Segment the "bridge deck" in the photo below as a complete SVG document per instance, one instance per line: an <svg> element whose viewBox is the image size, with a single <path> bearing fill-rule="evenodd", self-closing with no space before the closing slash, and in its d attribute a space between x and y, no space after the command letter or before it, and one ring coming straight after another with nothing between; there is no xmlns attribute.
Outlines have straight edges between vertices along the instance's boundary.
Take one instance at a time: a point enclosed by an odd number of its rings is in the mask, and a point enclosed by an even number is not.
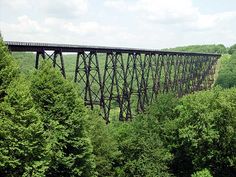
<svg viewBox="0 0 236 177"><path fill-rule="evenodd" d="M6 41L5 42L11 51L19 51L26 52L26 51L30 52L30 51L34 52L48 50L54 50L52 51L58 50L62 52L72 52L89 51L93 51L97 53L119 52L124 53L151 53L165 55L178 55L199 56L215 56L219 58L220 54L210 53L206 53L186 52L182 52L166 51L150 49L132 48L116 47L96 46L80 45L64 44L44 43L26 42Z"/></svg>

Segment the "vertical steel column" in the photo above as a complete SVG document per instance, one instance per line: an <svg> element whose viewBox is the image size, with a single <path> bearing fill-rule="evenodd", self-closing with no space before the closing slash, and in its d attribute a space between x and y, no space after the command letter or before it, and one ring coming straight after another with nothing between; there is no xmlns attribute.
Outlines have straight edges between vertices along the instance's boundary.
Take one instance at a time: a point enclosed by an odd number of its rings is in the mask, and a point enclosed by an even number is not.
<svg viewBox="0 0 236 177"><path fill-rule="evenodd" d="M177 55L175 55L173 61L172 59L174 70L173 78L172 87L172 91L174 92L178 92L178 85L179 73L179 69L180 65L179 56Z"/></svg>
<svg viewBox="0 0 236 177"><path fill-rule="evenodd" d="M134 66L136 67L134 62L135 58L135 53L129 53L127 58L127 62L125 70L124 82L123 95L123 101L122 99L123 105L123 113L122 117L125 117L125 121L126 120L132 119L131 100L131 96L133 93L133 88L134 70Z"/></svg>
<svg viewBox="0 0 236 177"><path fill-rule="evenodd" d="M123 90L125 83L125 77L124 79L125 71L123 59L122 53L120 53L116 52L115 57L115 64L116 66L115 77L116 93L115 98L116 96L116 100L119 106L120 111L119 114L119 120L124 120L123 113Z"/></svg>
<svg viewBox="0 0 236 177"><path fill-rule="evenodd" d="M77 54L75 70L74 82L78 83L80 87L81 91L80 89L80 95L84 97L84 101L86 101L85 95L87 95L86 92L87 92L87 88L88 88L86 84L87 84L87 80L88 76L86 59L85 54L84 52L78 52Z"/></svg>
<svg viewBox="0 0 236 177"><path fill-rule="evenodd" d="M102 93L102 83L100 71L100 67L99 66L97 52L95 51L90 51L90 53L84 55L87 55L88 61L89 59L87 66L87 80L86 89L88 86L87 93L89 95L86 95L88 99L88 103L91 107L93 110L94 106L94 105L98 105L102 107L103 106L101 101Z"/></svg>
<svg viewBox="0 0 236 177"><path fill-rule="evenodd" d="M144 70L143 66L142 57L140 53L136 53L134 54L133 67L133 95L137 95L137 99L136 101L135 97L130 101L132 101L136 102L137 108L136 106L136 111L141 113L144 108L143 97L143 91L144 83L143 85L144 77Z"/></svg>
<svg viewBox="0 0 236 177"><path fill-rule="evenodd" d="M161 92L161 82L163 82L162 79L162 72L164 65L164 61L163 56L162 54L158 54L158 56L156 58L156 62L155 77L155 99L157 95L157 94Z"/></svg>
<svg viewBox="0 0 236 177"><path fill-rule="evenodd" d="M52 53L51 57L49 54L48 57L49 58L51 59L53 63L53 67L55 68L57 66L60 70L60 71L64 78L66 78L65 68L64 63L63 55L62 54L62 50L55 50L53 54ZM57 58L58 54L60 57L60 64L57 63ZM52 57L52 55L53 55L53 59Z"/></svg>
<svg viewBox="0 0 236 177"><path fill-rule="evenodd" d="M39 63L40 55L44 60L45 58L45 51L43 50L41 51L37 51L36 54L35 67L37 69L39 69Z"/></svg>
<svg viewBox="0 0 236 177"><path fill-rule="evenodd" d="M110 52L106 54L105 66L104 70L102 87L101 88L102 94L103 96L101 97L102 105L103 105L104 117L107 123L109 122L109 118L111 106L111 103L113 99L113 91L115 75L116 70L115 55L113 52Z"/></svg>
<svg viewBox="0 0 236 177"><path fill-rule="evenodd" d="M153 83L152 80L153 82L152 67L152 62L151 64L152 55L151 53L147 53L146 55L145 53L143 65L142 67L144 68L142 68L143 72L143 84L142 82L143 86L143 100L144 106L142 107L146 107L145 106L150 104L152 99L152 88L154 87L149 87L149 85ZM151 73L151 78L150 76Z"/></svg>
<svg viewBox="0 0 236 177"><path fill-rule="evenodd" d="M44 51L46 50L41 50L43 51L37 51L36 53L35 68L37 69L39 68L39 64L40 54L44 60L45 58L46 60L46 55L48 60L49 59L51 59L53 63L53 67L59 66L58 67L60 70L64 78L66 78L64 63L63 57L62 55L62 51L56 50L50 55L46 52ZM58 54L60 55L61 65L57 64L56 59Z"/></svg>
<svg viewBox="0 0 236 177"><path fill-rule="evenodd" d="M61 49L59 52L59 53L61 65L60 68L62 74L64 78L66 78L66 74L65 70L64 61ZM55 55L55 54L54 53L54 55Z"/></svg>
<svg viewBox="0 0 236 177"><path fill-rule="evenodd" d="M157 90L158 92L158 88L157 84L158 85L157 81L159 66L159 62L158 58L159 56L157 54L153 53L152 55L151 53L150 63L150 67L149 65L151 72L151 81L152 85L151 90L151 95L150 102L151 104L154 100L156 96Z"/></svg>

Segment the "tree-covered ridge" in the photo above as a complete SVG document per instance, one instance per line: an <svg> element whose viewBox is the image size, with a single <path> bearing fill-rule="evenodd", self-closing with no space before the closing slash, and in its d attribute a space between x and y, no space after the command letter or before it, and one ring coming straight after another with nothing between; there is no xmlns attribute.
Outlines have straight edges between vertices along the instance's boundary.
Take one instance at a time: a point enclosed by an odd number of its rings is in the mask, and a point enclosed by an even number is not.
<svg viewBox="0 0 236 177"><path fill-rule="evenodd" d="M191 45L178 47L165 49L162 50L173 51L190 52L196 52L211 53L215 53L224 54L228 52L228 49L222 44L209 44L207 45Z"/></svg>

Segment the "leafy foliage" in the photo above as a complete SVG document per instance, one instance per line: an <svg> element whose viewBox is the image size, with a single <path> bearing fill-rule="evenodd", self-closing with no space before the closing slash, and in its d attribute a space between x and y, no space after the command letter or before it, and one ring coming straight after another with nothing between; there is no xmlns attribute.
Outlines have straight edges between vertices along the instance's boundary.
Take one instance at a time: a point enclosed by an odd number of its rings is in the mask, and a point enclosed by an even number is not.
<svg viewBox="0 0 236 177"><path fill-rule="evenodd" d="M6 92L5 94L6 89L10 83L15 77L15 76L19 74L18 68L15 62L14 61L13 57L9 54L9 52L7 48L4 44L2 38L0 38L0 103L6 94Z"/></svg>
<svg viewBox="0 0 236 177"><path fill-rule="evenodd" d="M0 114L0 174L4 176L44 176L44 172L47 168L46 144L44 140L44 133L40 114L37 111L30 93L29 83L24 78L19 76L17 66L14 62L14 60L8 52L2 41L0 41L0 76L1 80L0 85L1 91Z"/></svg>
<svg viewBox="0 0 236 177"><path fill-rule="evenodd" d="M187 176L188 175L195 171L205 168L211 169L211 170L215 176L231 176L235 173L236 161L235 155L236 143L236 135L235 131L236 125L236 89L226 90L217 89L210 91L200 92L195 94L183 97L180 101L180 104L175 108L178 113L178 117L174 121L175 126L172 130L175 132L173 143L172 148L172 152L174 152L175 156L172 167L176 174ZM169 126L164 128L168 130Z"/></svg>
<svg viewBox="0 0 236 177"><path fill-rule="evenodd" d="M112 133L115 129L112 129L110 125L106 125L104 120L99 116L98 112L94 111L89 111L88 116L89 124L89 132L92 144L94 148L93 153L95 155L96 169L97 175L101 177L116 176L118 170L117 169L117 164L121 157L121 153L118 149L118 144Z"/></svg>
<svg viewBox="0 0 236 177"><path fill-rule="evenodd" d="M228 51L229 54L232 54L236 52L236 44L235 44L231 46Z"/></svg>
<svg viewBox="0 0 236 177"><path fill-rule="evenodd" d="M52 68L50 63L45 62L39 71L35 73L32 79L32 84L31 88L34 101L35 101L40 112L43 116L44 130L47 137L48 147L50 151L50 158L49 167L46 173L47 176L93 176L95 165L92 153L92 146L86 130L86 122L87 112L79 96L72 83L64 79L59 72Z"/></svg>
<svg viewBox="0 0 236 177"><path fill-rule="evenodd" d="M0 173L5 176L21 176L43 176L44 172L47 168L46 154L46 150L45 146L43 126L40 115L37 112L34 105L32 97L30 95L29 85L24 79L20 79L17 81L13 81L9 86L6 91L7 95L4 100L0 105L0 116L1 114L0 124L1 128L0 132L0 152L1 156L0 169Z"/></svg>
<svg viewBox="0 0 236 177"><path fill-rule="evenodd" d="M197 172L191 175L191 177L212 177L212 176L208 169L204 169L202 170Z"/></svg>
<svg viewBox="0 0 236 177"><path fill-rule="evenodd" d="M119 148L122 153L122 159L121 164L122 168L119 174L121 176L169 176L168 167L168 163L172 160L172 155L164 145L161 139L162 135L161 130L162 124L167 117L169 118L170 113L172 109L176 103L176 99L172 95L168 95L168 97L160 96L156 104L148 110L148 113L137 116L133 121L126 124L116 125L117 129L116 136L115 136L119 144Z"/></svg>
<svg viewBox="0 0 236 177"><path fill-rule="evenodd" d="M220 69L218 77L216 81L216 85L218 85L224 88L228 88L235 87L236 85L236 72L235 68L236 64L236 51L231 57L227 56L227 55L222 58L221 65L221 69Z"/></svg>

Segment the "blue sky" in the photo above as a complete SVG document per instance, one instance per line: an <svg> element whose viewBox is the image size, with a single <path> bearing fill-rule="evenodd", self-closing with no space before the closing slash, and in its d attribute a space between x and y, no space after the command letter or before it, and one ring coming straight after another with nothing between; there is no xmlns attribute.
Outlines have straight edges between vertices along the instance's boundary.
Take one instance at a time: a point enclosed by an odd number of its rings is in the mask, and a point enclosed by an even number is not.
<svg viewBox="0 0 236 177"><path fill-rule="evenodd" d="M5 40L12 40L59 43L113 46L150 48L159 49L194 44L217 44L221 43L227 46L236 43L236 0L136 0L55 0L51 1L47 0L0 0L0 30Z"/></svg>

